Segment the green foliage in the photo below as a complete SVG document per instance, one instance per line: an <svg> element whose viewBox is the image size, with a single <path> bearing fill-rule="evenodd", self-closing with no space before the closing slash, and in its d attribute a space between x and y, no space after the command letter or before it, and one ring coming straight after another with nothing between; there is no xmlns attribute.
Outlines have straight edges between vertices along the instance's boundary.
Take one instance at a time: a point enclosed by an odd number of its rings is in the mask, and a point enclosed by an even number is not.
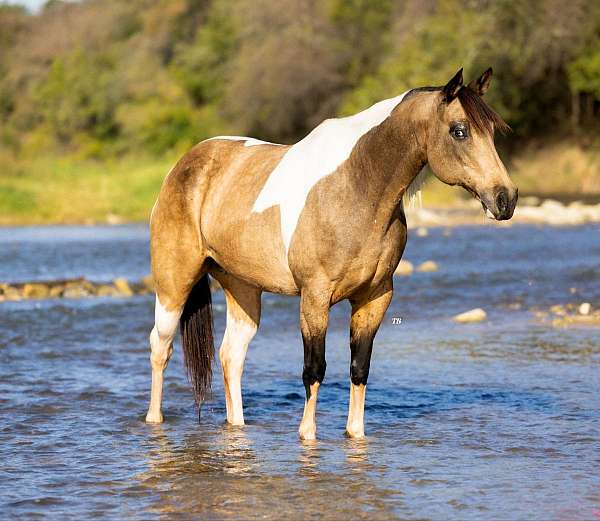
<svg viewBox="0 0 600 521"><path fill-rule="evenodd" d="M588 49L568 66L568 73L571 90L575 93L587 93L591 94L598 100L600 100L600 38L596 44Z"/></svg>
<svg viewBox="0 0 600 521"><path fill-rule="evenodd" d="M68 220L69 210L35 187L39 176L44 179L46 192L59 199L64 190L75 190L96 217L128 206L128 215L139 216L165 173L150 166L143 172L137 161L127 165L126 158L146 157L147 164L171 160L201 139L217 134L246 134L282 142L296 141L326 117L356 112L377 101L419 86L444 84L459 67L464 67L467 81L492 65L495 79L486 99L515 130L508 144L523 148L531 141L545 139L558 127L565 133L565 121L570 121L577 136L577 125L600 125L600 3L593 0L402 0L101 0L51 1L36 15L14 6L0 5L0 213L7 208L44 208L44 217ZM144 196L120 193L117 185L125 179ZM98 200L85 197L85 189L96 192ZM122 177L103 176L111 168Z"/></svg>
<svg viewBox="0 0 600 521"><path fill-rule="evenodd" d="M390 26L392 22L394 4L393 0L329 0L328 8L330 17L338 33L338 42L336 52L344 54L344 75L349 85L353 86L368 73L373 72L379 64L389 47Z"/></svg>
<svg viewBox="0 0 600 521"><path fill-rule="evenodd" d="M182 44L178 50L174 62L173 69L177 77L195 104L199 104L214 101L224 92L228 64L232 58L236 49L237 35L233 14L233 5L226 0L218 0L213 4L206 21L199 30L192 44Z"/></svg>
<svg viewBox="0 0 600 521"><path fill-rule="evenodd" d="M462 2L450 0L442 0L436 13L415 26L414 32L406 36L375 73L366 77L358 87L348 95L342 108L344 113L353 113L381 99L395 95L415 86L427 86L444 84L461 66L471 73L476 56L476 50L481 48L489 20L486 15L474 10L462 9ZM425 54L422 49L429 49ZM473 75L479 71L472 70Z"/></svg>
<svg viewBox="0 0 600 521"><path fill-rule="evenodd" d="M195 142L194 128L191 110L186 106L164 104L157 100L151 100L143 104L127 105L121 107L118 117L126 128L125 138L130 142L155 154L160 154L172 149L183 140L190 146Z"/></svg>
<svg viewBox="0 0 600 521"><path fill-rule="evenodd" d="M91 54L81 50L77 50L62 57L57 57L51 65L47 78L34 89L33 100L38 106L41 113L58 139L64 142L69 142L81 131L101 139L112 137L118 132L113 115L119 102L119 93L118 78L113 75L114 65L109 56L104 54Z"/></svg>

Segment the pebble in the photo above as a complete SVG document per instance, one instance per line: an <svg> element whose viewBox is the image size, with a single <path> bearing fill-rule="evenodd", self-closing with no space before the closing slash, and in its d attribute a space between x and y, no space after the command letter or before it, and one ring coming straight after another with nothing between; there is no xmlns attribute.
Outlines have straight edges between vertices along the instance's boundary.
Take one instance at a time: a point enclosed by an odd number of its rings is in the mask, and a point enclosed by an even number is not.
<svg viewBox="0 0 600 521"><path fill-rule="evenodd" d="M410 261L404 260L400 260L399 264L394 273L394 275L399 276L407 276L411 275L414 269L413 265Z"/></svg>
<svg viewBox="0 0 600 521"><path fill-rule="evenodd" d="M437 263L433 261L429 260L424 262L417 267L417 271L422 272L434 272L438 270L439 269Z"/></svg>
<svg viewBox="0 0 600 521"><path fill-rule="evenodd" d="M581 304L578 309L579 314L584 315L589 315L589 314L591 310L591 305L589 302L585 302Z"/></svg>
<svg viewBox="0 0 600 521"><path fill-rule="evenodd" d="M49 294L49 290L48 286L40 283L27 283L23 286L22 293L24 298L34 299L40 299L47 298Z"/></svg>
<svg viewBox="0 0 600 521"><path fill-rule="evenodd" d="M484 321L487 317L487 313L483 309L479 308L474 309L470 310L457 315L453 319L454 321L460 323L468 323L479 322Z"/></svg>
<svg viewBox="0 0 600 521"><path fill-rule="evenodd" d="M126 278L118 278L113 281L114 286L121 295L126 296L132 296L133 292Z"/></svg>

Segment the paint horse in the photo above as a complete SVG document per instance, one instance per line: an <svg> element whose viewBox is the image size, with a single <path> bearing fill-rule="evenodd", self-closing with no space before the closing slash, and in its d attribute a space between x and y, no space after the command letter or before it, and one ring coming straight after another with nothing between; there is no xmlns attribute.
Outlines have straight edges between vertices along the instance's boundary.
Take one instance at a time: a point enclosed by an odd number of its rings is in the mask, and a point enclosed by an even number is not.
<svg viewBox="0 0 600 521"><path fill-rule="evenodd" d="M226 328L220 350L228 423L244 425L241 380L248 345L259 327L262 291L300 296L300 325L304 348L303 382L307 394L299 432L302 439L315 439L317 394L326 372L325 337L331 305L347 298L351 304L350 343L350 399L346 432L349 437L364 437L364 401L374 338L392 298L393 276L407 241L407 226L402 202L404 193L415 185L418 174L427 163L437 178L449 185L460 185L480 200L485 211L499 221L512 217L518 193L494 147L494 130L506 131L508 125L480 98L490 85L492 70L465 86L461 69L445 86L418 88L379 103L353 116L325 120L300 141L290 147L245 137L222 136L202 141L181 158L166 177L151 216L151 264L156 286L155 324L151 334L152 388L146 422L163 422L161 408L163 373L171 356L173 339L180 323L185 364L198 404L203 400L211 382L211 367L214 355L209 274L223 286L227 307Z"/></svg>

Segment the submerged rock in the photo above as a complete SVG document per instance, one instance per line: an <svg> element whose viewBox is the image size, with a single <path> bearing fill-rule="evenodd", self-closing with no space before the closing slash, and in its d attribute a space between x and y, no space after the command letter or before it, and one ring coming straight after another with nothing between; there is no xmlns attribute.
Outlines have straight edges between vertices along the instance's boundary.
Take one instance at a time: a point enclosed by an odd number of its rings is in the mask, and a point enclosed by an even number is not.
<svg viewBox="0 0 600 521"><path fill-rule="evenodd" d="M130 297L136 295L147 295L154 292L154 285L153 278L149 275L138 281L129 281L125 278L120 277L111 282L93 282L83 278L46 281L38 281L15 283L0 283L0 302L27 299L55 299L60 298L77 299L95 296L104 297ZM215 279L211 279L211 289L219 290L220 286Z"/></svg>
<svg viewBox="0 0 600 521"><path fill-rule="evenodd" d="M422 272L434 272L438 270L438 267L437 263L431 260L429 260L422 263L417 267L417 271Z"/></svg>
<svg viewBox="0 0 600 521"><path fill-rule="evenodd" d="M413 264L409 261L405 260L400 260L400 261L394 273L394 275L399 276L407 276L411 275L414 270Z"/></svg>
<svg viewBox="0 0 600 521"><path fill-rule="evenodd" d="M126 278L118 278L113 281L113 283L115 287L119 293L120 294L124 296L132 296L133 292Z"/></svg>
<svg viewBox="0 0 600 521"><path fill-rule="evenodd" d="M563 316L567 314L567 310L565 306L558 304L550 307L550 312L556 315Z"/></svg>
<svg viewBox="0 0 600 521"><path fill-rule="evenodd" d="M32 298L39 299L48 298L50 291L48 286L42 283L27 283L23 285L22 293L24 298Z"/></svg>
<svg viewBox="0 0 600 521"><path fill-rule="evenodd" d="M0 294L3 298L3 300L21 300L21 294L18 289L8 284L0 284Z"/></svg>
<svg viewBox="0 0 600 521"><path fill-rule="evenodd" d="M112 297L119 296L120 294L119 290L115 287L116 286L105 284L101 284L103 285L98 286L96 290L96 295L102 297Z"/></svg>
<svg viewBox="0 0 600 521"><path fill-rule="evenodd" d="M59 298L63 296L65 290L65 286L62 284L56 284L51 287L49 293L48 297L51 298Z"/></svg>
<svg viewBox="0 0 600 521"><path fill-rule="evenodd" d="M479 322L484 321L487 317L487 313L483 309L479 308L474 309L470 310L457 315L452 319L458 323L468 323Z"/></svg>

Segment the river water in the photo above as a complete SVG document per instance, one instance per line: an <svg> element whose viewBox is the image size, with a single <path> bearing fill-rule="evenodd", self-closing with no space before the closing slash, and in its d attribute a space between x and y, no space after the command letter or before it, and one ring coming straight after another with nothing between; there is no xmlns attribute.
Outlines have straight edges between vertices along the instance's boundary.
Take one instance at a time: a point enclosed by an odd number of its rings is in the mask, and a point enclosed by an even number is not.
<svg viewBox="0 0 600 521"><path fill-rule="evenodd" d="M430 259L439 263L440 271L395 279L395 297L375 343L367 400L365 440L349 440L343 436L348 400L348 306L344 303L333 308L327 340L328 371L319 396L317 442L299 442L297 429L303 406L302 355L297 299L265 294L262 325L250 348L244 378L245 428L227 427L219 367L215 367L214 397L203 406L200 424L185 377L178 344L166 375L163 425L144 424L149 388L148 336L154 314L152 297L0 302L0 510L6 519L56 518L61 519L344 519L600 519L600 329L584 328L560 329L536 322L531 307L587 301L600 305L600 227L596 225L569 228L485 226L430 229L428 237L411 236L404 257L416 263ZM122 276L135 280L148 273L148 233L143 226L0 228L0 281L42 280L78 276L100 281ZM476 307L486 308L489 318L485 323L458 326L450 320L454 314ZM223 332L223 297L214 293L218 337Z"/></svg>

